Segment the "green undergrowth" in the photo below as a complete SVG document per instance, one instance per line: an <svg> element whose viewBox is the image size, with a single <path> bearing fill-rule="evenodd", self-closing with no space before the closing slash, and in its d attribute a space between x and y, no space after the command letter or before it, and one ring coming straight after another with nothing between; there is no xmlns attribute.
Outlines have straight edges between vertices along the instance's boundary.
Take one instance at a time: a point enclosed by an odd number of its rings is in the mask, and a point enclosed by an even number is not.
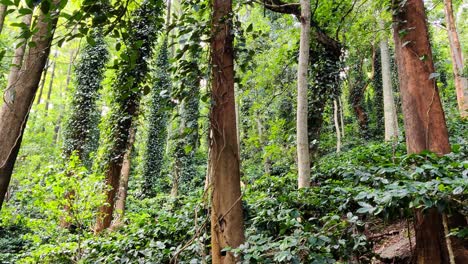
<svg viewBox="0 0 468 264"><path fill-rule="evenodd" d="M324 156L313 168L313 183L310 189L296 190L296 175L294 171L285 172L279 175L263 175L248 183L243 189L243 200L246 241L238 248L227 248L223 250L242 255L242 263L345 263L352 262L369 263L373 257L371 250L373 244L364 236L365 224L370 219L379 218L387 222L403 217L411 218L415 208L425 209L434 207L449 214L454 211L467 215L468 163L468 145L463 135L454 135L452 139L452 152L442 157L427 152L417 155L407 155L404 143L370 143L352 148L345 152ZM209 212L206 195L201 188L174 199L162 194L155 198L145 199L129 196L127 215L122 225L109 232L96 236L91 231L92 222L66 230L60 228L48 229L43 226L46 211L37 209L35 214L19 210L2 215L0 233L0 262L5 263L169 263L176 260L180 263L210 263ZM467 230L452 230L452 235L466 236ZM47 218L51 226L57 225L60 219ZM88 209L86 219L93 219L92 211Z"/></svg>

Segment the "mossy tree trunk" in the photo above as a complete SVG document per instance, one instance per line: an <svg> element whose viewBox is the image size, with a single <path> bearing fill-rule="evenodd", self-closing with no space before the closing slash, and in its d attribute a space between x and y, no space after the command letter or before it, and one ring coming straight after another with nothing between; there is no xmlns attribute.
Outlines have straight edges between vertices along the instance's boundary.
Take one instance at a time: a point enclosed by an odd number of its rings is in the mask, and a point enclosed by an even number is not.
<svg viewBox="0 0 468 264"><path fill-rule="evenodd" d="M157 38L157 33L160 26L160 21L156 18L162 11L160 1L145 0L133 14L128 39L125 40L126 48L123 52L127 55L126 58L134 58L130 60L122 59L121 64L113 84L113 95L112 110L107 124L111 133L106 137L104 146L108 151L104 158L105 167L104 168L105 182L109 189L105 190L106 201L99 209L97 220L94 231L98 233L109 227L112 221L116 196L119 185L124 156L127 150L130 133L132 127L135 119L139 113L140 100L144 91L144 84L149 68L149 64L147 60L151 58L153 46Z"/></svg>

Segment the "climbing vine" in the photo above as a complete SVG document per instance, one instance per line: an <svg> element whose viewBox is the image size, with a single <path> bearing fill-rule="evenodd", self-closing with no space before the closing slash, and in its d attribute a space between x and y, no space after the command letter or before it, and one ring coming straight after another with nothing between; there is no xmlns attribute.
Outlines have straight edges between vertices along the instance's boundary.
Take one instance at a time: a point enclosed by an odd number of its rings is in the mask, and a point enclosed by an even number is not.
<svg viewBox="0 0 468 264"><path fill-rule="evenodd" d="M96 103L99 98L99 92L102 87L101 83L104 77L105 66L109 57L109 53L101 31L97 30L90 34L94 41L94 45L89 44L85 44L79 61L75 69L76 79L76 87L72 94L71 100L70 111L71 115L67 121L64 133L64 148L63 152L67 159L75 151L82 162L89 168L91 164L89 157L91 153L97 150L99 138L99 131L98 126L100 119L100 112Z"/></svg>

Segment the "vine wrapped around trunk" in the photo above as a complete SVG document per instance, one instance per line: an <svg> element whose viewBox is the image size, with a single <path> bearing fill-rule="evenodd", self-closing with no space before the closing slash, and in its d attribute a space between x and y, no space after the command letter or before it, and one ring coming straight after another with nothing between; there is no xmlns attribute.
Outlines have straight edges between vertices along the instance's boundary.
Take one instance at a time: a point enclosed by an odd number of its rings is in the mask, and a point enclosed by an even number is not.
<svg viewBox="0 0 468 264"><path fill-rule="evenodd" d="M120 176L123 160L127 147L133 120L138 116L140 100L144 91L143 86L149 67L148 59L152 57L152 51L161 22L158 18L158 14L162 14L161 2L157 1L147 0L133 13L133 18L129 26L129 36L125 41L126 47L120 56L121 57L120 64L113 87L113 93L112 110L109 117L107 126L108 134L105 139L105 149L108 150L104 158L105 178L106 183L109 187L105 194L106 198L106 202L100 208L95 228L95 232L97 233L110 226L113 215L115 199L119 184Z"/></svg>
<svg viewBox="0 0 468 264"><path fill-rule="evenodd" d="M75 69L76 79L76 87L72 94L70 110L71 114L66 124L64 134L64 147L63 152L65 157L69 158L74 151L86 167L91 168L91 162L89 158L90 153L95 152L98 146L99 134L98 126L100 118L100 112L96 104L99 97L99 92L102 87L101 83L104 77L105 66L109 57L107 46L99 29L91 34L94 41L94 45L88 44L84 47L79 60Z"/></svg>
<svg viewBox="0 0 468 264"><path fill-rule="evenodd" d="M143 166L143 180L142 195L145 197L155 197L155 186L161 172L166 142L168 113L165 109L168 103L167 99L160 93L163 91L170 91L171 87L171 83L169 71L168 50L167 39L165 39L162 44L156 62L156 72L155 81L151 96L151 108L148 122L149 122L148 136L145 153L145 158Z"/></svg>

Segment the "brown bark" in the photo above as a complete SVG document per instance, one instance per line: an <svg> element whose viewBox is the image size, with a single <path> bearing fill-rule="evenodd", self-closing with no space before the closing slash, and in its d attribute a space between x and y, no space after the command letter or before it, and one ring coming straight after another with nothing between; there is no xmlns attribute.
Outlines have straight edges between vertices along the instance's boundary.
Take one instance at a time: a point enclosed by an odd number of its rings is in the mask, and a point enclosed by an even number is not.
<svg viewBox="0 0 468 264"><path fill-rule="evenodd" d="M123 218L125 212L125 208L127 195L129 178L131 170L131 162L133 146L135 141L136 131L136 127L133 127L130 132L128 144L126 153L125 153L122 167L121 172L119 188L117 196L117 200L115 206L116 216L114 225L118 226L121 222Z"/></svg>
<svg viewBox="0 0 468 264"><path fill-rule="evenodd" d="M455 85L457 97L457 100L461 117L466 119L468 116L468 78L463 75L464 64L462 51L457 30L454 16L453 9L452 0L444 0L444 4L446 17L448 36L450 47L450 51L452 59L452 64L455 80Z"/></svg>
<svg viewBox="0 0 468 264"><path fill-rule="evenodd" d="M7 6L3 4L0 4L0 34L2 33L7 12Z"/></svg>
<svg viewBox="0 0 468 264"><path fill-rule="evenodd" d="M407 148L408 153L419 153L426 149L441 155L451 152L451 148L448 139L448 132L446 126L444 114L439 96L435 78L430 78L434 70L431 48L429 41L424 5L422 0L409 0L405 3L393 0L393 5L400 9L393 12L395 46L399 76L405 127ZM444 235L441 215L435 207L425 211L416 210L415 226L416 234L416 262L422 264L431 263L448 263L448 255Z"/></svg>
<svg viewBox="0 0 468 264"><path fill-rule="evenodd" d="M213 0L211 52L212 70L212 107L210 115L212 137L210 143L210 183L212 188L211 198L212 204L211 215L212 264L236 263L237 260L232 253L222 252L223 248L229 247L236 248L244 241L244 233L242 203L240 185L239 156L237 140L234 87L234 65L233 36L231 32L231 19L226 18L231 16L232 10L232 0Z"/></svg>
<svg viewBox="0 0 468 264"><path fill-rule="evenodd" d="M53 18L41 12L38 17L37 21L37 32L33 35L32 40L36 45L30 48L21 70L28 73L20 75L17 80L14 92L16 95L13 102L3 104L0 110L0 209L9 184L12 172L21 143L23 133L26 125L29 112L34 100L35 95L40 81L41 74L46 62L50 49L50 44L54 34L50 30L55 28L57 22L58 14L54 10L52 7L50 13L53 14ZM52 6L58 7L59 0L53 0Z"/></svg>
<svg viewBox="0 0 468 264"><path fill-rule="evenodd" d="M8 83L7 88L5 92L4 98L6 103L13 103L15 96L15 88L17 84L18 78L21 74L25 74L21 70L26 49L27 43L26 44L27 39L21 38L18 43L24 42L24 44L16 48L13 60L12 61L12 66L8 78ZM32 13L24 16L22 22L25 24L30 26L32 17Z"/></svg>

